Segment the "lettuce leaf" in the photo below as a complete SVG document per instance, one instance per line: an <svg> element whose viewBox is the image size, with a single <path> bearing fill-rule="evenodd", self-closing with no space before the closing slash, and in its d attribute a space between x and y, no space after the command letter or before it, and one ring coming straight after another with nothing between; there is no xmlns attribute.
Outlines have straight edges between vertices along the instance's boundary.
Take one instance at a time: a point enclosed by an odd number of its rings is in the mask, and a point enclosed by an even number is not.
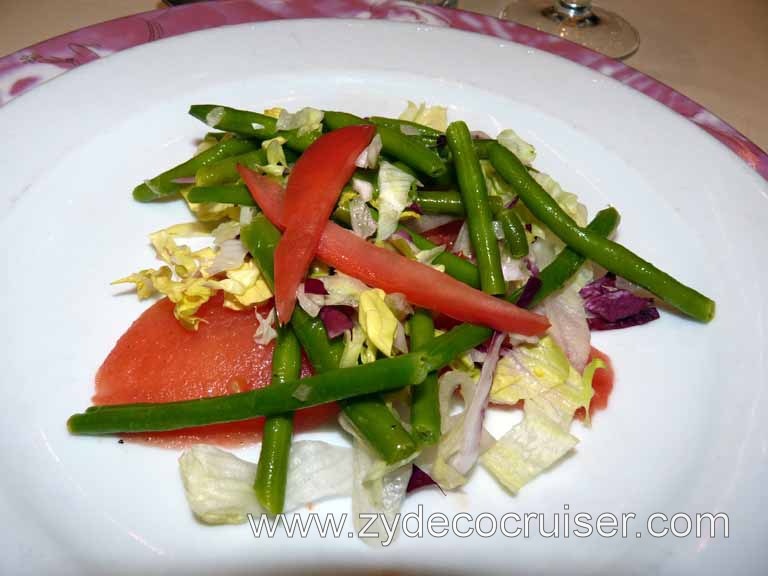
<svg viewBox="0 0 768 576"><path fill-rule="evenodd" d="M534 406L530 406L526 400L525 415L523 421L514 427L497 441L493 446L481 455L480 460L483 466L506 488L514 493L519 492L522 487L551 466L566 454L578 443L578 439L569 433Z"/></svg>
<svg viewBox="0 0 768 576"><path fill-rule="evenodd" d="M241 459L230 453L210 445L195 445L183 452L179 460L180 471L188 504L197 518L206 524L235 524L247 522L247 514L264 514L253 489L257 465ZM328 497L348 495L352 493L352 449L317 441L297 441L292 444L289 458L286 488L285 512L293 510Z"/></svg>
<svg viewBox="0 0 768 576"><path fill-rule="evenodd" d="M371 289L360 293L358 316L360 325L370 343L387 356L391 356L396 333L399 322L386 303L385 299L386 295L381 289Z"/></svg>
<svg viewBox="0 0 768 576"><path fill-rule="evenodd" d="M415 177L401 170L389 162L383 161L380 166L378 176L378 185L379 191L378 204L379 216L376 240L381 241L386 240L395 232L401 215L410 204L412 200L412 192L419 181Z"/></svg>
<svg viewBox="0 0 768 576"><path fill-rule="evenodd" d="M320 130L322 126L322 122L324 114L322 110L306 107L295 113L290 113L286 110L282 109L280 110L276 125L277 130L290 130L297 129L297 134L300 136L307 133Z"/></svg>
<svg viewBox="0 0 768 576"><path fill-rule="evenodd" d="M534 146L524 140L512 129L506 129L497 134L497 142L517 156L520 161L525 165L531 166L536 157L536 152Z"/></svg>
<svg viewBox="0 0 768 576"><path fill-rule="evenodd" d="M499 360L493 382L491 393L491 402L514 405L521 400L526 400L543 394L550 389L564 384L569 376L570 365L566 356L551 336L545 336L536 345L517 345Z"/></svg>
<svg viewBox="0 0 768 576"><path fill-rule="evenodd" d="M406 109L400 114L399 119L417 123L427 126L439 131L444 132L447 127L447 108L442 106L428 106L423 102L418 105L409 100Z"/></svg>

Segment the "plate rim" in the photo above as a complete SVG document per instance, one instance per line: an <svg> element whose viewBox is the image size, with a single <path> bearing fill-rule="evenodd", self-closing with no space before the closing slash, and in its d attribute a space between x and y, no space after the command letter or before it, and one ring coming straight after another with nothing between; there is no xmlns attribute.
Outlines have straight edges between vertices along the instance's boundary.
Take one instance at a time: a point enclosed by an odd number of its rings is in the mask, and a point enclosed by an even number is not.
<svg viewBox="0 0 768 576"><path fill-rule="evenodd" d="M492 36L553 54L594 70L639 92L679 114L721 142L768 182L768 154L728 123L698 103L662 82L622 62L565 39L517 23L478 13L396 0L324 0L277 3L267 0L225 0L217 2L202 2L144 12L98 23L47 39L0 58L0 108L14 99L70 70L120 51L161 39L206 29L230 25L292 19L373 19L452 28Z"/></svg>

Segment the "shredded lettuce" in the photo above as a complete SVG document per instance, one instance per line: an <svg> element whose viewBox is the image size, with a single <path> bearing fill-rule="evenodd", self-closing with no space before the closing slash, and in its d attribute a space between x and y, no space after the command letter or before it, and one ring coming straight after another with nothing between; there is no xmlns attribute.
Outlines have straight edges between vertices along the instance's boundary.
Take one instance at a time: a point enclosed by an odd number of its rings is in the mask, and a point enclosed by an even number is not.
<svg viewBox="0 0 768 576"><path fill-rule="evenodd" d="M506 182L496 171L488 160L481 160L480 163L489 196L499 196L505 204L509 203L516 197L516 193L513 187Z"/></svg>
<svg viewBox="0 0 768 576"><path fill-rule="evenodd" d="M379 539L364 539L368 544L389 543L395 535L388 527L396 526L395 518L405 497L412 469L411 462L416 458L416 454L405 461L388 465L368 446L351 421L342 414L338 420L343 429L353 436L353 469L352 510L353 522L358 532L368 522L362 514L377 514L377 518L368 528L370 534L378 533ZM386 520L387 526L383 523L382 517Z"/></svg>
<svg viewBox="0 0 768 576"><path fill-rule="evenodd" d="M475 396L476 383L479 379L479 373L476 377L467 371L453 370L442 375L439 380L439 399L441 418L441 430L442 434L437 447L434 461L430 467L430 473L433 479L444 489L453 489L465 484L468 480L466 473L457 469L455 458L462 452L469 426L473 426L473 422L466 422L466 416ZM450 415L454 390L460 388L464 404L464 411L455 415ZM492 442L492 438L485 429L481 418L480 423L479 449L482 453Z"/></svg>
<svg viewBox="0 0 768 576"><path fill-rule="evenodd" d="M204 222L215 222L227 218L233 220L239 220L240 208L231 204L227 204L211 202L195 203L189 201L187 196L192 186L181 189L181 194L190 210L199 221Z"/></svg>
<svg viewBox="0 0 768 576"><path fill-rule="evenodd" d="M369 144L361 153L356 160L355 165L360 168L369 169L373 169L377 166L382 146L382 141L380 135L377 133Z"/></svg>
<svg viewBox="0 0 768 576"><path fill-rule="evenodd" d="M325 298L324 305L343 305L357 307L361 293L370 289L367 285L361 281L353 277L338 272L332 275L319 278L323 284L328 294Z"/></svg>
<svg viewBox="0 0 768 576"><path fill-rule="evenodd" d="M258 268L252 260L246 260L247 253L240 240L235 239L241 229L238 221L226 221L216 226L207 222L182 223L151 233L149 239L157 257L164 265L157 269L145 269L117 280L113 284L132 283L136 286L138 298L144 299L158 293L165 296L174 303L174 315L184 327L193 330L198 328L200 320L196 315L201 306L220 290L225 292L224 306L238 311L269 299L273 295L262 278ZM213 246L194 251L188 245L176 243L180 238L205 237L213 240ZM227 276L222 279L216 279L222 271Z"/></svg>
<svg viewBox="0 0 768 576"><path fill-rule="evenodd" d="M251 305L263 302L269 299L272 295L270 290L253 260L245 261L238 269L227 270L226 274L227 278L215 284L226 292L224 306L236 310L241 310Z"/></svg>
<svg viewBox="0 0 768 576"><path fill-rule="evenodd" d="M269 312L266 317L262 316L258 311L258 309L254 309L255 316L257 320L258 325L254 334L254 340L257 344L266 345L273 341L277 335L276 329L274 327L276 316L275 308L273 307Z"/></svg>
<svg viewBox="0 0 768 576"><path fill-rule="evenodd" d="M377 229L377 223L373 218L367 205L361 196L349 201L349 206L352 230L357 235L365 239L373 235Z"/></svg>
<svg viewBox="0 0 768 576"><path fill-rule="evenodd" d="M585 418L586 425L590 425L589 412L589 406L594 393L592 385L594 374L597 369L605 367L604 361L596 358L588 364L582 376L571 367L568 377L564 383L551 389L544 394L529 401L535 405L552 420L560 425L564 430L568 430L574 414L580 408L584 408L586 413Z"/></svg>
<svg viewBox="0 0 768 576"><path fill-rule="evenodd" d="M357 365L366 340L365 332L356 324L351 331L345 332L344 337L344 347L340 361L340 367L344 368Z"/></svg>
<svg viewBox="0 0 768 576"><path fill-rule="evenodd" d="M220 245L219 250L207 271L208 275L215 275L226 270L238 268L244 263L247 251L242 243L239 239L224 240Z"/></svg>
<svg viewBox="0 0 768 576"><path fill-rule="evenodd" d="M520 401L538 396L550 389L564 384L570 372L570 365L566 356L551 336L546 336L534 345L521 345L515 347L500 359L496 371L491 392L491 402L513 405Z"/></svg>
<svg viewBox="0 0 768 576"><path fill-rule="evenodd" d="M437 269L441 272L445 270L443 265L434 265L433 261L446 250L444 245L438 245L430 249L420 249L404 235L395 234L389 238L389 243L397 249L397 251L408 258L430 266Z"/></svg>
<svg viewBox="0 0 768 576"><path fill-rule="evenodd" d="M290 113L283 109L280 110L276 125L277 130L290 130L297 129L297 134L300 136L307 133L320 130L322 126L322 122L324 114L323 111L309 107L305 107L295 113Z"/></svg>
<svg viewBox="0 0 768 576"><path fill-rule="evenodd" d="M536 310L549 319L551 325L548 332L567 356L569 361L578 372L583 372L591 349L591 337L583 301L577 290L567 286L546 299Z"/></svg>
<svg viewBox="0 0 768 576"><path fill-rule="evenodd" d="M299 285L296 293L298 305L309 315L314 318L318 316L322 307L324 306L325 299L325 295L307 293L303 283Z"/></svg>
<svg viewBox="0 0 768 576"><path fill-rule="evenodd" d="M512 129L505 129L497 135L497 142L514 153L523 164L530 166L536 158L536 152L534 146L524 140Z"/></svg>
<svg viewBox="0 0 768 576"><path fill-rule="evenodd" d="M587 207L578 201L578 197L574 194L566 191L553 179L548 175L541 172L531 171L530 174L559 205L567 213L574 219L579 226L586 226L587 222Z"/></svg>
<svg viewBox="0 0 768 576"><path fill-rule="evenodd" d="M386 356L391 356L398 324L397 319L387 305L385 299L386 295L381 289L369 289L360 294L358 314L360 326L364 331L369 342Z"/></svg>
<svg viewBox="0 0 768 576"><path fill-rule="evenodd" d="M283 144L287 141L284 137L276 137L262 142L261 146L266 152L267 163L264 165L255 165L258 170L266 175L280 179L285 175L288 164L283 148Z"/></svg>
<svg viewBox="0 0 768 576"><path fill-rule="evenodd" d="M196 445L183 452L178 461L188 503L192 511L198 519L207 524L237 524L246 522L248 514L258 515L265 512L259 504L253 489L257 465L241 459L230 453L210 445ZM325 498L352 494L352 450L318 441L299 441L292 444L289 459L286 489L285 512Z"/></svg>
<svg viewBox="0 0 768 576"><path fill-rule="evenodd" d="M235 239L240 233L241 226L239 222L231 220L226 220L212 230L211 235L213 236L215 245L220 245L226 241Z"/></svg>
<svg viewBox="0 0 768 576"><path fill-rule="evenodd" d="M481 455L480 460L484 467L506 488L514 493L519 492L522 487L551 466L566 454L578 443L578 439L559 426L536 408L531 406L526 402L524 419L503 436L489 449Z"/></svg>
<svg viewBox="0 0 768 576"><path fill-rule="evenodd" d="M408 316L414 312L413 307L408 302L404 294L400 293L391 293L386 295L385 302L398 320L402 322Z"/></svg>
<svg viewBox="0 0 768 576"><path fill-rule="evenodd" d="M383 161L379 169L378 178L379 195L378 200L379 219L376 240L381 241L386 240L395 232L401 215L412 200L412 193L418 183L415 177L401 170L389 162Z"/></svg>
<svg viewBox="0 0 768 576"><path fill-rule="evenodd" d="M444 132L447 127L447 108L442 106L428 106L422 102L417 106L414 102L408 101L406 109L400 114L399 119L417 123L427 126L439 131Z"/></svg>

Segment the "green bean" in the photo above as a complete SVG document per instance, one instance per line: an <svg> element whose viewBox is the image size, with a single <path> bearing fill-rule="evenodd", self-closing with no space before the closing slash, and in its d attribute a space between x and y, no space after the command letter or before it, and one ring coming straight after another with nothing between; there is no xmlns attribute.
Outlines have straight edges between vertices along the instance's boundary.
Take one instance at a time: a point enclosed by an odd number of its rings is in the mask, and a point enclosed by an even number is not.
<svg viewBox="0 0 768 576"><path fill-rule="evenodd" d="M529 247L525 229L523 224L516 212L511 208L503 208L494 211L494 216L501 226L503 231L507 247L512 258L519 259L527 255L529 251Z"/></svg>
<svg viewBox="0 0 768 576"><path fill-rule="evenodd" d="M286 146L299 152L303 151L320 136L320 131L315 131L299 135L297 130L283 131L278 131L276 127L277 119L263 114L216 105L191 105L189 114L213 128L233 133L250 138L269 139L279 136L286 138Z"/></svg>
<svg viewBox="0 0 768 576"><path fill-rule="evenodd" d="M479 159L488 159L489 150L489 146L494 143L496 143L496 140L488 139L473 139L472 143L478 158Z"/></svg>
<svg viewBox="0 0 768 576"><path fill-rule="evenodd" d="M442 132L421 124L414 122L404 120L375 116L371 116L368 121L378 126L383 126L398 131L411 138L416 139L419 143L428 148L433 148L437 147L441 136L443 136Z"/></svg>
<svg viewBox="0 0 768 576"><path fill-rule="evenodd" d="M245 153L256 148L258 144L252 141L232 138L224 140L181 164L137 186L133 191L134 199L141 202L147 202L179 193L184 185L173 181L177 179L193 177L199 168L218 161L225 158Z"/></svg>
<svg viewBox="0 0 768 576"><path fill-rule="evenodd" d="M393 165L417 179L423 184L428 187L440 190L455 188L456 184L456 179L454 167L452 163L446 163L446 171L436 177L431 177L422 175L416 170L400 160L392 162Z"/></svg>
<svg viewBox="0 0 768 576"><path fill-rule="evenodd" d="M449 215L453 216L462 217L465 215L464 206L460 194L454 190L446 190L442 191L419 191L415 202L425 214Z"/></svg>
<svg viewBox="0 0 768 576"><path fill-rule="evenodd" d="M441 158L433 151L403 134L399 131L385 126L377 126L377 130L382 142L382 151L385 155L397 158L412 168L428 176L436 177L446 172L446 168ZM328 129L333 130L352 125L366 124L371 123L364 119L348 113L325 111L323 121Z"/></svg>
<svg viewBox="0 0 768 576"><path fill-rule="evenodd" d="M129 404L91 407L87 412L71 416L67 422L70 433L93 435L173 430L249 419L260 416L271 416L353 397L400 389L406 386L420 384L428 374L424 353L412 353L348 368L340 368L299 380L230 395L167 403L145 404Z"/></svg>
<svg viewBox="0 0 768 576"><path fill-rule="evenodd" d="M471 135L465 122L458 121L450 124L446 132L448 143L454 158L461 196L466 214L469 234L479 271L482 290L490 294L503 294L506 288L501 266L499 247L492 225L492 216L484 177L472 145Z"/></svg>
<svg viewBox="0 0 768 576"><path fill-rule="evenodd" d="M187 195L188 201L194 203L214 203L231 204L243 206L257 206L245 184L222 184L213 186L197 186L190 189Z"/></svg>
<svg viewBox="0 0 768 576"><path fill-rule="evenodd" d="M313 318L298 306L292 317L292 324L300 340L315 371L321 373L338 368L344 346L343 338L339 337L332 340L328 338L323 322L318 318Z"/></svg>
<svg viewBox="0 0 768 576"><path fill-rule="evenodd" d="M512 186L531 213L572 249L614 273L646 289L677 309L697 320L707 322L713 318L716 304L709 298L680 282L621 245L611 241L587 229L580 228L546 191L535 181L514 154L496 143L489 147L489 158L496 171Z"/></svg>
<svg viewBox="0 0 768 576"><path fill-rule="evenodd" d="M292 326L314 369L318 372L324 372L338 368L339 362L343 348L343 342L340 337L332 341L328 338L322 321L318 318L311 317L298 306L291 321ZM241 240L254 259L262 274L263 279L271 290L274 286L274 251L281 237L279 230L268 220L264 214L260 213L253 218L251 224L242 228L241 233Z"/></svg>
<svg viewBox="0 0 768 576"><path fill-rule="evenodd" d="M261 273L262 277L271 291L274 287L274 251L281 237L281 233L262 212L254 217L249 225L242 227L240 237L243 244L252 256Z"/></svg>
<svg viewBox="0 0 768 576"><path fill-rule="evenodd" d="M439 440L441 432L441 419L438 392L438 378L436 372L431 372L422 384L412 389L411 410L411 426L413 435L421 445L429 445L434 444ZM412 349L416 351L426 349L434 338L434 323L430 312L422 309L417 309L410 320L410 341Z"/></svg>
<svg viewBox="0 0 768 576"><path fill-rule="evenodd" d="M262 442L254 485L254 489L259 502L270 514L277 514L283 511L291 441L293 429L293 413L288 413L267 417L264 423ZM272 385L285 384L300 378L301 366L301 346L289 325L277 328L277 338L272 359Z"/></svg>
<svg viewBox="0 0 768 576"><path fill-rule="evenodd" d="M417 195L416 202L425 214L450 215L460 217L465 217L464 205L460 193L452 189L444 190L423 190ZM498 196L489 196L488 199L491 210L494 214L504 207L502 198Z"/></svg>
<svg viewBox="0 0 768 576"><path fill-rule="evenodd" d="M255 112L235 109L229 107L214 105L191 105L188 113L212 128L242 135L251 138L257 138L262 140L274 138L277 132L276 125L276 118Z"/></svg>
<svg viewBox="0 0 768 576"><path fill-rule="evenodd" d="M480 284L479 274L477 268L470 262L448 251L444 251L435 258L432 263L444 266L446 274L447 274L475 288L479 288ZM421 250L429 250L438 246L400 223L398 230L406 232L411 237L411 241ZM338 206L333 215L334 220L349 227L350 225L350 216L348 206ZM378 219L378 214L374 209L370 209L371 214L374 219Z"/></svg>
<svg viewBox="0 0 768 576"><path fill-rule="evenodd" d="M417 450L417 446L400 422L382 400L369 397L360 400L356 399L341 403L344 412L369 445L390 464L405 459ZM343 351L343 343L339 337L333 341L327 337L327 333L321 320L310 316L298 306L291 319L292 326L316 372L326 373L337 368ZM280 238L280 233L263 214L259 214L241 232L241 238L259 267L266 283L272 289L274 281L274 250ZM376 422L377 426L369 427L367 422Z"/></svg>
<svg viewBox="0 0 768 576"><path fill-rule="evenodd" d="M439 138L443 133L441 131L426 125L411 121L399 119L377 116L372 116L367 119L375 125L387 126L387 127L400 129L400 127L405 127L413 130L422 136L427 136L433 139Z"/></svg>
<svg viewBox="0 0 768 576"><path fill-rule="evenodd" d="M324 111L323 123L328 130L335 130L349 126L368 123L365 119L350 113L335 111Z"/></svg>
<svg viewBox="0 0 768 576"><path fill-rule="evenodd" d="M195 182L196 186L208 186L220 184L233 183L239 180L240 176L236 165L241 164L253 169L257 166L267 164L266 150L262 149L258 149L247 153L227 158L211 164L204 166L197 170L195 177Z"/></svg>
<svg viewBox="0 0 768 576"><path fill-rule="evenodd" d="M393 464L404 461L415 453L418 449L412 437L405 429L389 407L384 403L379 394L353 398L340 402L345 415L353 425L355 429L384 461L388 464Z"/></svg>
<svg viewBox="0 0 768 576"><path fill-rule="evenodd" d="M438 190L457 189L458 183L454 163L452 159L445 161L446 171L437 177L429 177L420 179L426 188ZM445 145L444 150L450 151L449 147Z"/></svg>
<svg viewBox="0 0 768 576"><path fill-rule="evenodd" d="M490 338L493 334L493 330L484 326L465 323L457 326L433 340L425 350L427 354L427 366L430 372L438 371L452 362L455 358L469 350L478 346Z"/></svg>
<svg viewBox="0 0 768 576"><path fill-rule="evenodd" d="M533 308L554 292L560 289L580 268L586 259L581 255L567 247L562 250L548 266L541 270L538 276L541 285L527 307ZM617 227L620 219L619 214L615 208L609 207L598 212L586 228L603 237L609 237ZM520 287L510 295L509 299L514 302L518 300L522 294L524 287Z"/></svg>
<svg viewBox="0 0 768 576"><path fill-rule="evenodd" d="M487 327L470 324L462 324L434 340L427 349L429 356L428 363L431 370L437 370L448 364L457 356L467 350L477 346L492 336L493 331ZM539 276L541 285L528 307L532 308L554 292L558 290L577 272L586 259L566 246L549 265L540 271ZM613 208L608 208L599 212L587 227L596 234L607 237L614 231L619 221L619 213ZM523 286L508 296L507 300L513 303L517 302L523 292Z"/></svg>

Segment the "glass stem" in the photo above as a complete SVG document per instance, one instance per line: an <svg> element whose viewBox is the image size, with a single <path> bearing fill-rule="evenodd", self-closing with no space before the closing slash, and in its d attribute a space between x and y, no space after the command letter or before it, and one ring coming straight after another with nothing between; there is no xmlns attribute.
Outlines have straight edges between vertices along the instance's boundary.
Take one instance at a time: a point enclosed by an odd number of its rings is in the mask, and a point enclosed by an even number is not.
<svg viewBox="0 0 768 576"><path fill-rule="evenodd" d="M591 7L592 1L590 0L555 0L554 5L554 10L564 19L582 19L588 16L592 13Z"/></svg>

